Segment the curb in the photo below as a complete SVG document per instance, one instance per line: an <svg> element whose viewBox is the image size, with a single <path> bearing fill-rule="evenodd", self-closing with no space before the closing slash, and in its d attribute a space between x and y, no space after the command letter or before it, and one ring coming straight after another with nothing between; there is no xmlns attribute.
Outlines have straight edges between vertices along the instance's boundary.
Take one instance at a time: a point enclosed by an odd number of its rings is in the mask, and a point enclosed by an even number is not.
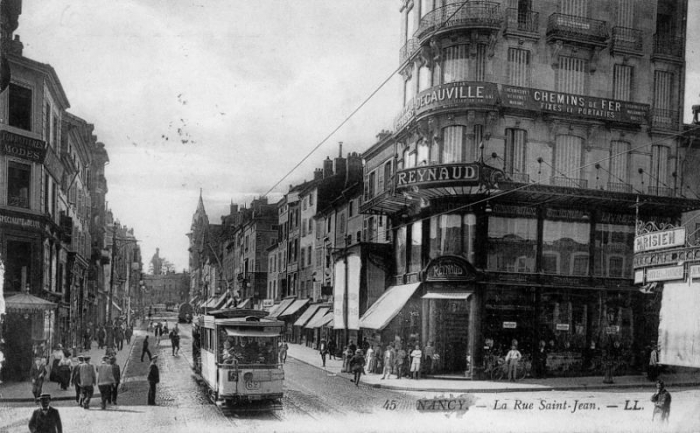
<svg viewBox="0 0 700 433"><path fill-rule="evenodd" d="M136 339L134 335L132 335L133 340L133 344L131 344L131 347L127 356L126 361L123 367L121 374L122 380L121 378L120 383L118 386L118 392L121 392L125 390L124 385L126 383L127 375L128 368L132 354L136 345Z"/></svg>
<svg viewBox="0 0 700 433"><path fill-rule="evenodd" d="M376 384L363 383L372 388L414 392L441 392L464 393L498 393L521 392L539 392L562 391L588 391L615 390L641 388L656 388L655 382L642 383L636 384L620 384L606 385L602 384L558 386L549 386L545 385L516 388L476 388L450 389L434 387L415 389L402 387L393 385ZM314 364L296 357L289 355L292 358L302 363L329 373L335 374L339 377L352 380L347 373L334 373L326 368ZM677 383L666 381L666 387L700 387L700 382L696 381L684 382Z"/></svg>

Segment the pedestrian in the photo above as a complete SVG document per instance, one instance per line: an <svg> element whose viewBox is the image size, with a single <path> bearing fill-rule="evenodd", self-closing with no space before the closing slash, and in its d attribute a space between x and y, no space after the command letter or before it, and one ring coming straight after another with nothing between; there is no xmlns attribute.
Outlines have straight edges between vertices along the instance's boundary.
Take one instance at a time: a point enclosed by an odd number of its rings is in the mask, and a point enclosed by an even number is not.
<svg viewBox="0 0 700 433"><path fill-rule="evenodd" d="M288 343L281 341L279 344L279 358L281 363L286 363L288 347Z"/></svg>
<svg viewBox="0 0 700 433"><path fill-rule="evenodd" d="M351 346L346 346L344 351L343 358L343 372L351 372L350 363L351 360L354 355L354 353L350 347Z"/></svg>
<svg viewBox="0 0 700 433"><path fill-rule="evenodd" d="M143 343L141 357L141 362L143 362L143 358L145 353L147 353L149 357L149 362L153 358L151 353L149 349L148 335L146 335L144 340Z"/></svg>
<svg viewBox="0 0 700 433"><path fill-rule="evenodd" d="M326 365L326 357L328 353L328 347L325 339L322 339L319 345L319 351L322 361L322 366L325 367Z"/></svg>
<svg viewBox="0 0 700 433"><path fill-rule="evenodd" d="M84 350L88 351L91 350L92 337L89 329L86 329L86 330L83 335L83 344Z"/></svg>
<svg viewBox="0 0 700 433"><path fill-rule="evenodd" d="M133 326L128 326L125 331L125 333L124 333L127 344L128 346L131 342L131 338L133 334Z"/></svg>
<svg viewBox="0 0 700 433"><path fill-rule="evenodd" d="M77 359L79 363L72 367L71 376L71 383L73 384L75 391L75 400L78 405L82 406L82 392L80 384L80 367L84 362L84 357L80 354Z"/></svg>
<svg viewBox="0 0 700 433"><path fill-rule="evenodd" d="M30 376L32 384L32 393L35 399L40 397L42 393L43 383L45 379L47 371L46 366L45 366L41 357L35 357L34 362L30 370Z"/></svg>
<svg viewBox="0 0 700 433"><path fill-rule="evenodd" d="M102 349L103 348L105 344L105 340L107 335L106 330L104 326L101 326L98 331L97 337L98 339L98 349Z"/></svg>
<svg viewBox="0 0 700 433"><path fill-rule="evenodd" d="M403 347L400 347L396 354L395 361L396 359L396 370L397 378L400 379L405 375L405 366L406 358L407 354Z"/></svg>
<svg viewBox="0 0 700 433"><path fill-rule="evenodd" d="M364 354L366 354L368 349L369 349L370 345L370 344L365 336L363 338L360 349L361 348L362 349Z"/></svg>
<svg viewBox="0 0 700 433"><path fill-rule="evenodd" d="M162 333L163 329L162 325L159 321L155 328L156 346L159 346L160 341L162 337Z"/></svg>
<svg viewBox="0 0 700 433"><path fill-rule="evenodd" d="M63 347L61 344L58 344L54 350L51 355L51 361L47 366L49 370L49 380L53 382L58 382L60 385L60 381L58 375L58 366L61 360L64 358Z"/></svg>
<svg viewBox="0 0 700 433"><path fill-rule="evenodd" d="M35 409L29 421L28 426L31 433L62 433L62 425L59 411L50 405L51 399L51 394L42 394L35 400L40 403L40 408Z"/></svg>
<svg viewBox="0 0 700 433"><path fill-rule="evenodd" d="M352 357L355 353L357 349L357 347L354 343L353 340L350 340L348 347L352 353L351 355Z"/></svg>
<svg viewBox="0 0 700 433"><path fill-rule="evenodd" d="M391 344L389 344L384 352L383 357L383 373L382 380L390 377L392 371L392 367L394 364L395 359L394 358L394 353L393 348Z"/></svg>
<svg viewBox="0 0 700 433"><path fill-rule="evenodd" d="M546 368L546 364L547 360L548 352L544 339L539 341L539 346L534 355L533 360L533 364L535 376L539 378L545 378L547 373Z"/></svg>
<svg viewBox="0 0 700 433"><path fill-rule="evenodd" d="M647 376L650 381L653 381L657 379L659 375L658 356L658 347L655 343L651 348L647 370Z"/></svg>
<svg viewBox="0 0 700 433"><path fill-rule="evenodd" d="M111 365L109 361L110 357L108 356L104 356L101 363L98 368L97 377L97 382L100 393L101 401L101 409L106 409L107 403L111 403L112 387L115 382Z"/></svg>
<svg viewBox="0 0 700 433"><path fill-rule="evenodd" d="M414 350L410 354L411 363L410 366L410 371L413 379L420 379L420 372L422 356L422 352L420 349L420 345L416 343Z"/></svg>
<svg viewBox="0 0 700 433"><path fill-rule="evenodd" d="M376 367L376 353L373 347L370 345L366 353L367 364L364 370L368 373L375 373Z"/></svg>
<svg viewBox="0 0 700 433"><path fill-rule="evenodd" d="M121 376L120 366L118 365L116 357L110 357L110 362L114 379L114 384L112 388L111 399L112 404L117 405L118 389L120 384Z"/></svg>
<svg viewBox="0 0 700 433"><path fill-rule="evenodd" d="M354 375L353 383L354 382L358 388L359 387L360 377L364 372L364 366L366 361L363 355L363 351L361 349L357 349L355 353L351 358L349 363L351 372L352 371Z"/></svg>
<svg viewBox="0 0 700 433"><path fill-rule="evenodd" d="M425 361L424 370L427 375L432 374L433 362L433 358L435 354L435 349L431 340L424 349Z"/></svg>
<svg viewBox="0 0 700 433"><path fill-rule="evenodd" d="M90 401L94 392L94 386L97 381L97 377L95 367L90 362L91 357L85 354L84 359L84 363L80 366L79 377L82 395L82 404L84 409L89 409L90 405Z"/></svg>
<svg viewBox="0 0 700 433"><path fill-rule="evenodd" d="M173 351L174 356L178 356L179 355L180 343L180 338L179 333L175 332L172 339Z"/></svg>
<svg viewBox="0 0 700 433"><path fill-rule="evenodd" d="M654 408L653 412L652 421L656 421L664 423L667 423L670 414L671 396L669 392L665 388L665 383L661 380L657 380L657 391L652 395L651 400L654 404Z"/></svg>
<svg viewBox="0 0 700 433"><path fill-rule="evenodd" d="M151 361L147 378L149 384L148 401L148 405L156 405L155 401L156 399L156 386L159 382L159 369L157 363L158 355L154 355Z"/></svg>
<svg viewBox="0 0 700 433"><path fill-rule="evenodd" d="M508 370L508 377L510 381L515 381L516 377L517 367L518 363L522 356L517 348L517 344L513 344L510 351L507 354L505 360Z"/></svg>
<svg viewBox="0 0 700 433"><path fill-rule="evenodd" d="M329 359L334 360L336 359L336 356L337 346L334 339L332 338L331 338L328 343L328 347Z"/></svg>
<svg viewBox="0 0 700 433"><path fill-rule="evenodd" d="M116 349L119 351L123 349L123 344L124 336L123 329L119 325L116 329L115 333L115 337Z"/></svg>
<svg viewBox="0 0 700 433"><path fill-rule="evenodd" d="M65 355L59 362L56 375L59 383L62 390L66 390L70 384L71 370L72 363L70 357Z"/></svg>

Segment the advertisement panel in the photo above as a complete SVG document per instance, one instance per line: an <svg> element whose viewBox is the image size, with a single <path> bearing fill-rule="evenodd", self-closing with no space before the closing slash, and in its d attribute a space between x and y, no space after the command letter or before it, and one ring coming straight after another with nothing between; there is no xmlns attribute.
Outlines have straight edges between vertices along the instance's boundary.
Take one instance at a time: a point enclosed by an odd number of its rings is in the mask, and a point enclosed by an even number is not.
<svg viewBox="0 0 700 433"><path fill-rule="evenodd" d="M697 307L700 303L700 292L696 285L690 285L686 282L679 282L675 283L665 283L664 288L659 320L659 362L662 364L689 367L700 368L700 317L697 313Z"/></svg>

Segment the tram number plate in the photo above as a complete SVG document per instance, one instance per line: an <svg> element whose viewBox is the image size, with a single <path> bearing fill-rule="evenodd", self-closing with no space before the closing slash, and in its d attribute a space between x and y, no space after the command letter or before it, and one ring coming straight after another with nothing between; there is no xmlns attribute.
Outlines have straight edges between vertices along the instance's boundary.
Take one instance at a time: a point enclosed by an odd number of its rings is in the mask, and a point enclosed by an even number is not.
<svg viewBox="0 0 700 433"><path fill-rule="evenodd" d="M260 382L253 381L249 381L245 383L245 388L248 390L256 390L260 389Z"/></svg>
<svg viewBox="0 0 700 433"><path fill-rule="evenodd" d="M228 381L234 381L234 382L238 380L238 375L236 371L228 371Z"/></svg>

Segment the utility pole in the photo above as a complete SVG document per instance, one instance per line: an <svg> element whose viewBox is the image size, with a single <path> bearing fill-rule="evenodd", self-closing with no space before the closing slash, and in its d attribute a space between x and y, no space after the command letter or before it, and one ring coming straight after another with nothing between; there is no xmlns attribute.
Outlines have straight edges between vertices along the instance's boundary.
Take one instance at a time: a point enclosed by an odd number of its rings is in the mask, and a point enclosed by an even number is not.
<svg viewBox="0 0 700 433"><path fill-rule="evenodd" d="M349 305L348 307L349 299L349 294L348 285L349 281L348 262L348 252L350 240L350 236L346 235L344 240L345 244L343 251L344 261L344 282L343 305L343 313L345 329L344 337L345 345L349 345Z"/></svg>

